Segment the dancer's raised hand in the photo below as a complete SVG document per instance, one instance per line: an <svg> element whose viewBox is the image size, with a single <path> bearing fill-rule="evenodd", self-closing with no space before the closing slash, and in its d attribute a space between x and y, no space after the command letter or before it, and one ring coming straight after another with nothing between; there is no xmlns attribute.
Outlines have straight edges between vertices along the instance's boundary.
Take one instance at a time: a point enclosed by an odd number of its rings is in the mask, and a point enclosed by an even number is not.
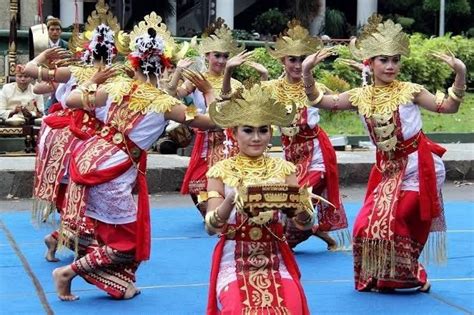
<svg viewBox="0 0 474 315"><path fill-rule="evenodd" d="M465 73L466 71L466 67L464 63L460 59L456 58L454 54L451 50L447 49L449 53L433 52L430 55L444 62L450 66L456 73Z"/></svg>
<svg viewBox="0 0 474 315"><path fill-rule="evenodd" d="M331 47L329 48L324 48L315 53L310 55L306 57L302 64L303 73L309 73L315 66L328 57L335 54L335 51L336 47Z"/></svg>

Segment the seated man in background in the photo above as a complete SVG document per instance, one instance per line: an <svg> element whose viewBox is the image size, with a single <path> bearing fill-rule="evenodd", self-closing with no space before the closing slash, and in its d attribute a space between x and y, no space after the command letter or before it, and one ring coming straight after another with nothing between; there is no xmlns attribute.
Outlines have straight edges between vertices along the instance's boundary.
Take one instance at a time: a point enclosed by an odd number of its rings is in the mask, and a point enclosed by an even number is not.
<svg viewBox="0 0 474 315"><path fill-rule="evenodd" d="M16 125L33 124L35 119L41 117L43 112L44 101L42 96L33 93L33 86L31 83L32 79L23 73L23 65L17 65L16 70L16 82L5 84L0 92L0 117L5 121L7 125Z"/></svg>

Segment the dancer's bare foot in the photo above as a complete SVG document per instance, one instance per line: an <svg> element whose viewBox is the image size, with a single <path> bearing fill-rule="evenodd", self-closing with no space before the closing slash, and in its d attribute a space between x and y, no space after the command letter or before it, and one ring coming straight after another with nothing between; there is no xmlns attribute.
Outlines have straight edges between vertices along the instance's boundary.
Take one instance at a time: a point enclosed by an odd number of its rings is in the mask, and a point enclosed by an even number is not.
<svg viewBox="0 0 474 315"><path fill-rule="evenodd" d="M337 242L326 232L320 231L318 230L313 234L317 237L323 240L327 245L327 249L331 251L335 251L337 248Z"/></svg>
<svg viewBox="0 0 474 315"><path fill-rule="evenodd" d="M140 294L142 292L132 283L130 283L124 295L123 299L131 299Z"/></svg>
<svg viewBox="0 0 474 315"><path fill-rule="evenodd" d="M51 234L49 234L44 238L44 242L47 248L47 250L45 254L45 259L49 262L56 262L60 261L59 259L55 257L55 255L57 247L58 242L57 241Z"/></svg>
<svg viewBox="0 0 474 315"><path fill-rule="evenodd" d="M431 284L428 280L423 286L418 289L418 291L422 292L423 293L429 293L429 292L431 288Z"/></svg>
<svg viewBox="0 0 474 315"><path fill-rule="evenodd" d="M53 277L55 284L56 289L59 299L63 301L74 301L79 299L79 297L72 294L71 291L71 284L72 280L76 274L72 269L70 265L54 269L53 273Z"/></svg>

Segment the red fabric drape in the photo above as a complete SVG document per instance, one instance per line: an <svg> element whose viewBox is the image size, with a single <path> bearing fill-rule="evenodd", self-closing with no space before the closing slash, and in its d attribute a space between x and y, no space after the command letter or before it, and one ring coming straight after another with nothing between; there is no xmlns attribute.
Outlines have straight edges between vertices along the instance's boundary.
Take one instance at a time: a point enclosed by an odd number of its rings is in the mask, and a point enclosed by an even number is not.
<svg viewBox="0 0 474 315"><path fill-rule="evenodd" d="M418 137L418 141L413 141L410 139L405 142L411 142L413 146L417 146L418 156L419 188L421 216L422 220L431 220L439 216L441 212L441 206L439 201L436 174L433 156L432 153L442 157L447 150L433 142L420 131L420 134L414 137ZM371 170L365 200L368 197L380 182L383 174L379 171L380 167L380 163L384 157L380 152L377 152L376 157L377 161Z"/></svg>
<svg viewBox="0 0 474 315"><path fill-rule="evenodd" d="M328 201L329 201L334 205L336 209L340 209L341 205L340 204L339 179L336 154L329 139L327 135L321 127L318 134L318 138L323 158L325 168L326 176L326 181L328 197Z"/></svg>
<svg viewBox="0 0 474 315"><path fill-rule="evenodd" d="M418 157L419 185L421 212L421 220L426 221L431 220L439 216L441 212L441 206L439 200L437 185L436 174L432 152L442 158L446 150L430 140L422 132L419 140Z"/></svg>
<svg viewBox="0 0 474 315"><path fill-rule="evenodd" d="M145 172L146 170L146 153L143 151L140 157L137 181L138 192L137 219L137 248L135 256L136 260L140 261L149 259L150 253L151 238L150 233L150 220L149 207L148 192ZM130 159L120 164L103 170L98 170L96 169L86 174L81 174L77 168L76 163L72 162L70 166L71 179L76 183L81 185L92 186L98 185L115 179L126 171L133 165L131 159Z"/></svg>
<svg viewBox="0 0 474 315"><path fill-rule="evenodd" d="M185 175L183 181L181 189L181 194L189 194L189 184L193 175L195 170L198 163L201 159L202 148L203 146L206 133L203 131L195 129L195 133L196 135L192 153L190 159L189 165Z"/></svg>

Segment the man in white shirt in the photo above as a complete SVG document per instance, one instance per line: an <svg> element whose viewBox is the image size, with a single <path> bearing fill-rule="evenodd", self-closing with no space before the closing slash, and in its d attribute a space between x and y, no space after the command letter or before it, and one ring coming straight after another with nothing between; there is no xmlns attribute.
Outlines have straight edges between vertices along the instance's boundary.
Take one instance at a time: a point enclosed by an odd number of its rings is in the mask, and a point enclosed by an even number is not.
<svg viewBox="0 0 474 315"><path fill-rule="evenodd" d="M32 78L31 78L23 74L23 65L18 65L16 69L16 82L5 84L0 92L0 117L8 124L12 121L15 125L19 125L31 123L34 119L43 116L44 101L42 96L33 93L33 85L31 84Z"/></svg>

